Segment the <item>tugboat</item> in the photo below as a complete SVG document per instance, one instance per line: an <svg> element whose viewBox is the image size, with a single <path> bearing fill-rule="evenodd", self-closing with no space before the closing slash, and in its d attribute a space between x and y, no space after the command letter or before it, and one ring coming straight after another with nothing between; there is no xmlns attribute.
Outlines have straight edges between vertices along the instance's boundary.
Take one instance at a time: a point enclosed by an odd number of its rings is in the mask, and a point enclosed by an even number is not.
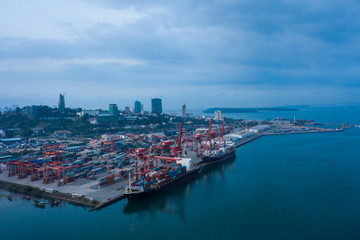
<svg viewBox="0 0 360 240"><path fill-rule="evenodd" d="M37 200L34 200L34 206L40 208L45 208L46 204L45 202Z"/></svg>
<svg viewBox="0 0 360 240"><path fill-rule="evenodd" d="M51 207L58 206L61 202L61 200L57 200L53 201L53 203L51 205Z"/></svg>
<svg viewBox="0 0 360 240"><path fill-rule="evenodd" d="M31 197L27 195L23 195L22 198L29 201L30 199L31 201Z"/></svg>

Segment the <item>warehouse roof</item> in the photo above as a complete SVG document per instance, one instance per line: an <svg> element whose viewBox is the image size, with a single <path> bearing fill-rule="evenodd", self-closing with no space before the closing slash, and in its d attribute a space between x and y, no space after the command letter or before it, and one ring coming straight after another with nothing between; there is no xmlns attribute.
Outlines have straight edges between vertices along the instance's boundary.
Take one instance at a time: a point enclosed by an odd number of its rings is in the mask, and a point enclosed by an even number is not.
<svg viewBox="0 0 360 240"><path fill-rule="evenodd" d="M5 142L12 142L21 141L21 138L2 138L4 139L0 139L0 141Z"/></svg>
<svg viewBox="0 0 360 240"><path fill-rule="evenodd" d="M251 128L253 130L262 130L266 129L270 127L270 125L258 125Z"/></svg>

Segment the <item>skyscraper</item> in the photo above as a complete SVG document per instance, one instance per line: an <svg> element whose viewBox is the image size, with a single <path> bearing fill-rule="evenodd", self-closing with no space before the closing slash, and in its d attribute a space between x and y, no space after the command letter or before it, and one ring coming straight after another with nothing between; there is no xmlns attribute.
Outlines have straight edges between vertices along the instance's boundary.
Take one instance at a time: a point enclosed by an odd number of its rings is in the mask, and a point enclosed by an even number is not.
<svg viewBox="0 0 360 240"><path fill-rule="evenodd" d="M134 112L136 113L140 113L142 110L142 106L140 101L136 100L134 104Z"/></svg>
<svg viewBox="0 0 360 240"><path fill-rule="evenodd" d="M153 98L152 101L152 113L154 113L158 114L162 113L162 99L158 98Z"/></svg>
<svg viewBox="0 0 360 240"><path fill-rule="evenodd" d="M109 104L109 113L114 116L117 117L118 117L119 113L118 107L117 104Z"/></svg>
<svg viewBox="0 0 360 240"><path fill-rule="evenodd" d="M65 111L65 98L64 94L60 94L59 98L58 109L59 107L59 112L64 113Z"/></svg>
<svg viewBox="0 0 360 240"><path fill-rule="evenodd" d="M182 107L182 117L185 118L186 118L187 114L186 113L186 105L185 103Z"/></svg>

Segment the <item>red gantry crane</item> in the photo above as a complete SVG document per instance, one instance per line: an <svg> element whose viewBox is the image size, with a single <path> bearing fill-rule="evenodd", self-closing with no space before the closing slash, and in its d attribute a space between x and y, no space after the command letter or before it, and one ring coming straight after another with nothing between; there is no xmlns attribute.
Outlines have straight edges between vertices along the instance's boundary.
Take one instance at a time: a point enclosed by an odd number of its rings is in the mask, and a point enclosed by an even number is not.
<svg viewBox="0 0 360 240"><path fill-rule="evenodd" d="M182 145L181 147L182 139L182 127L183 123L181 121L180 128L178 137L175 142L170 140L161 142L160 146L152 146L150 150L143 148L139 148L135 149L135 153L128 155L134 157L135 157L135 175L137 180L142 177L140 176L150 172L151 167L151 163L155 163L155 167L158 167L158 160L162 160L166 163L171 162L176 162L178 157L182 156ZM175 146L172 147L173 143Z"/></svg>
<svg viewBox="0 0 360 240"><path fill-rule="evenodd" d="M56 162L60 162L62 160L61 155L65 147L62 145L45 145L47 146L43 146L43 155L45 158L48 157L53 157L53 160Z"/></svg>

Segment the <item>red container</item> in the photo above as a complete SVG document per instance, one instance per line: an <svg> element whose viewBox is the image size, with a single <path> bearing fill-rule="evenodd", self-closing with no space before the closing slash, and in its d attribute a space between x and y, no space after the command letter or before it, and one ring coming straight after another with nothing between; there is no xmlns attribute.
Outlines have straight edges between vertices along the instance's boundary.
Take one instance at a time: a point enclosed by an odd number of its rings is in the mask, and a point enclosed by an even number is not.
<svg viewBox="0 0 360 240"><path fill-rule="evenodd" d="M111 185L114 184L114 179L111 179L107 181L107 185Z"/></svg>
<svg viewBox="0 0 360 240"><path fill-rule="evenodd" d="M112 178L112 179L116 176L113 174L111 175L110 175L105 178L110 179Z"/></svg>

